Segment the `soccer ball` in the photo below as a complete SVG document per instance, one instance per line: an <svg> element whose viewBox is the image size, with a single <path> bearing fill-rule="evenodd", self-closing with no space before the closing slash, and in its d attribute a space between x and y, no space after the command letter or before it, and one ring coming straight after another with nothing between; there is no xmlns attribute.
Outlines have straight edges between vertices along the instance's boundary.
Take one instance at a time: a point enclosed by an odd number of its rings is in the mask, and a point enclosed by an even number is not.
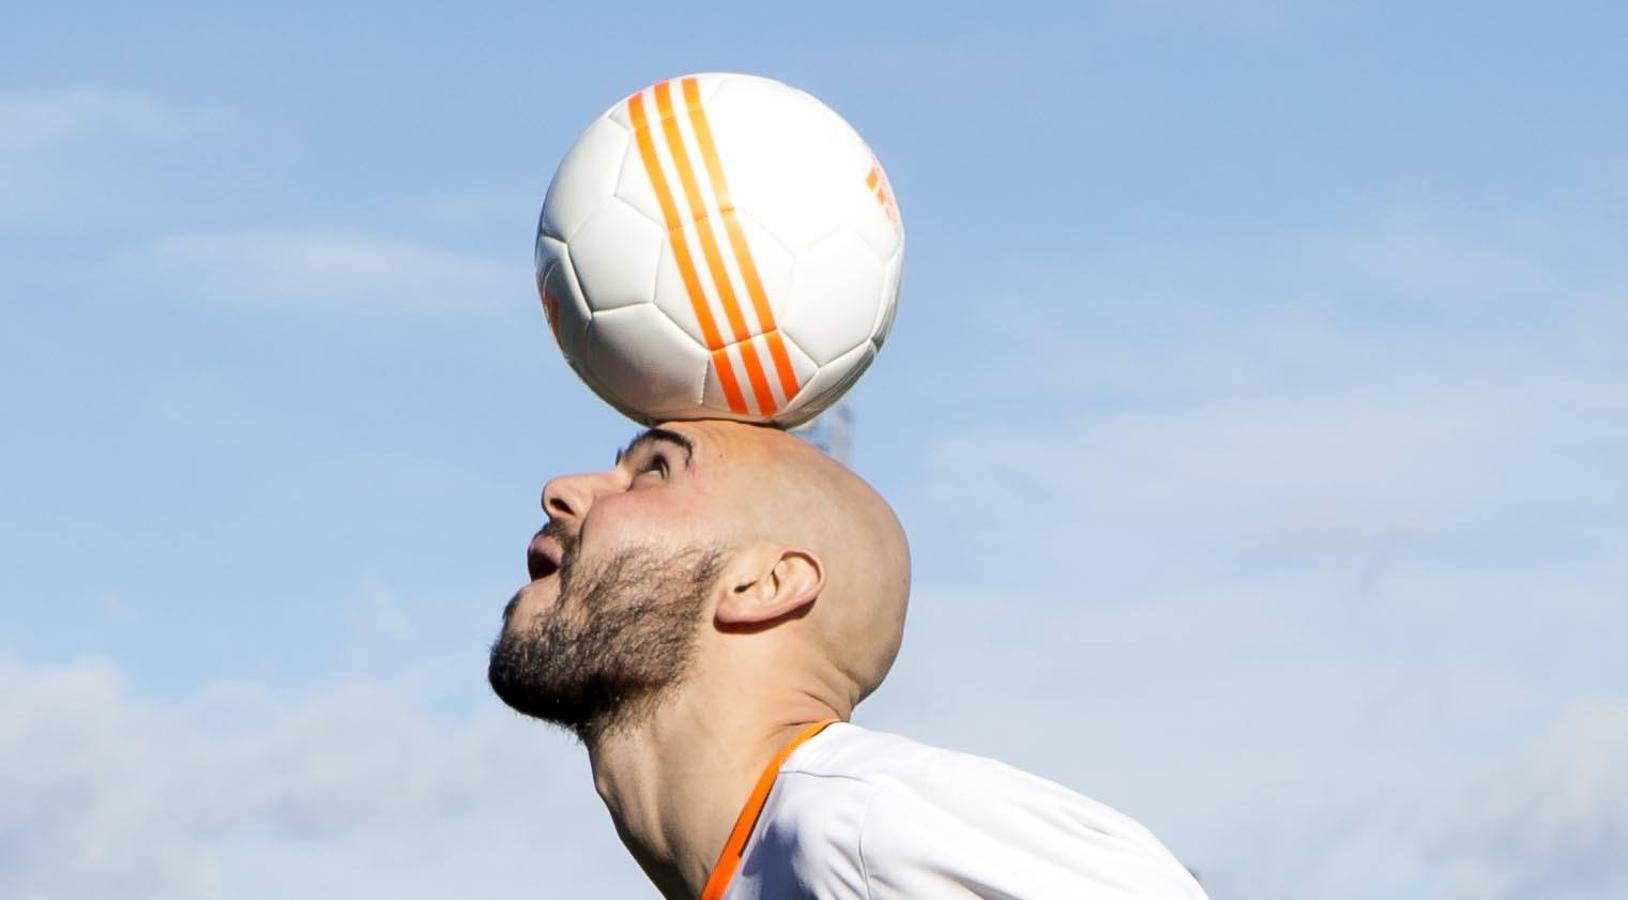
<svg viewBox="0 0 1628 900"><path fill-rule="evenodd" d="M535 246L536 280L549 325L568 364L600 397L638 422L715 417L796 427L836 401L872 363L892 323L902 267L903 231L893 192L879 162L851 126L817 99L774 80L738 74L699 74L663 81L623 99L591 124L559 164L544 201Z"/></svg>

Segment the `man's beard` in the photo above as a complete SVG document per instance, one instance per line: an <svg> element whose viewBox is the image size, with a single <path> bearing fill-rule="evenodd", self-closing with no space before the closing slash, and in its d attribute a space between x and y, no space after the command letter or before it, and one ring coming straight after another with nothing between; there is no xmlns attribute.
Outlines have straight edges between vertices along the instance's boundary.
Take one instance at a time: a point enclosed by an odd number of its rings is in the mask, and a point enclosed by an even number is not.
<svg viewBox="0 0 1628 900"><path fill-rule="evenodd" d="M722 555L718 550L691 549L668 553L645 547L625 548L598 566L586 567L579 564L576 539L551 528L544 533L561 541L560 588L553 609L516 628L505 627L491 649L488 680L498 697L520 713L572 729L585 743L610 730L635 724L665 691L678 684L689 669L707 593L717 578Z"/></svg>

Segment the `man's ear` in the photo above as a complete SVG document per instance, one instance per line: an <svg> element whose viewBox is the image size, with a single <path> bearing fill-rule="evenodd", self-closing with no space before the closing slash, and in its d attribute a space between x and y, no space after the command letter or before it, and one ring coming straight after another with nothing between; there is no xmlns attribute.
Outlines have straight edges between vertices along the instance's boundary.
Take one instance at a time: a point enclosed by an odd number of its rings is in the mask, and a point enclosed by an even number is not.
<svg viewBox="0 0 1628 900"><path fill-rule="evenodd" d="M761 544L743 550L727 568L719 584L720 595L716 613L717 621L722 625L747 626L763 624L806 608L817 598L824 584L823 564L815 554L805 549L768 544Z"/></svg>

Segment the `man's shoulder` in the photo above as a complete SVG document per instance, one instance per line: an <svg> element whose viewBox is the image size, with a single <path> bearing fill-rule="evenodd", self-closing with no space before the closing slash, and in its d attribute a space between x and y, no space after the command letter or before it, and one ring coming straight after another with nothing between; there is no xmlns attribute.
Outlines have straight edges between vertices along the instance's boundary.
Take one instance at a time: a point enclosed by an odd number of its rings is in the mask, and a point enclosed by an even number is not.
<svg viewBox="0 0 1628 900"><path fill-rule="evenodd" d="M921 743L899 735L875 731L838 721L796 749L782 765L762 816L769 833L795 837L790 843L802 849L824 848L825 854L840 849L842 855L857 855L870 820L882 819L884 828L892 827L890 811L910 806L912 797L937 793L935 784L969 761L992 762Z"/></svg>
<svg viewBox="0 0 1628 900"><path fill-rule="evenodd" d="M1095 802L1051 780L991 758L925 744L900 735L875 731L839 721L797 750L782 767L781 774L831 780L845 780L862 784L881 794L928 792L934 796L995 794L1003 798L1041 795L1056 800Z"/></svg>
<svg viewBox="0 0 1628 900"><path fill-rule="evenodd" d="M1134 819L1055 782L992 759L928 745L900 736L838 722L797 750L782 767L773 803L775 828L807 853L804 872L834 868L841 882L894 887L873 896L928 896L943 890L947 881L1009 886L1011 896L1049 896L1101 877L1127 879L1126 891L1103 896L1202 898L1202 893L1159 841Z"/></svg>
<svg viewBox="0 0 1628 900"><path fill-rule="evenodd" d="M1156 839L1135 819L1066 786L995 759L929 745L901 736L838 722L796 751L782 767L779 780L784 789L778 811L792 821L831 820L838 807L845 811L838 816L856 836L900 830L914 834L963 827L1012 839L1064 833L1157 845Z"/></svg>
<svg viewBox="0 0 1628 900"><path fill-rule="evenodd" d="M874 731L845 722L835 722L792 754L781 768L781 773L823 778L846 779L868 783L885 783L891 778L921 772L924 767L938 766L961 754L924 744L896 734Z"/></svg>

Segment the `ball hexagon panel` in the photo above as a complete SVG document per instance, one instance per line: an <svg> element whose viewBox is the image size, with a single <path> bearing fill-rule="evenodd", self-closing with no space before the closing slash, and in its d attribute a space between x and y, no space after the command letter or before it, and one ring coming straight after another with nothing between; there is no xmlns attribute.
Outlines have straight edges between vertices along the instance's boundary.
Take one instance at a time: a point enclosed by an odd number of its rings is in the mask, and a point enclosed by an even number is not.
<svg viewBox="0 0 1628 900"><path fill-rule="evenodd" d="M769 407L760 406L750 370L741 351L742 344L728 344L723 354L736 385L747 408L745 412L733 410L723 386L723 378L716 361L716 355L711 355L703 396L703 406L688 417L724 418L745 421L779 421L783 415L792 411L791 404L779 401L780 384L767 339L759 337L749 341L772 399ZM804 384L817 374L817 367L810 358L781 334L780 342L785 348L798 385Z"/></svg>
<svg viewBox="0 0 1628 900"><path fill-rule="evenodd" d="M719 418L755 421L762 419L756 413L756 404L750 389L743 385L749 405L755 414L741 415L731 413L717 371L709 364L701 401L683 406L673 406L651 411L650 419L661 420L711 419ZM786 348L799 384L805 384L817 374L817 368L808 356L789 342L784 341ZM744 377L737 348L730 347L729 358L738 382ZM780 425L783 417L792 416L802 420L797 408L789 404L777 411L774 421ZM764 357L761 341L759 347L760 359Z"/></svg>
<svg viewBox="0 0 1628 900"><path fill-rule="evenodd" d="M557 170L545 198L539 226L540 232L564 240L572 240L577 229L591 217L615 191L620 174L623 160L632 142L630 130L605 116L592 123L567 154Z"/></svg>
<svg viewBox="0 0 1628 900"><path fill-rule="evenodd" d="M877 172L875 186L870 188L864 196L852 198L853 206L847 211L845 220L876 254L879 259L886 261L900 251L903 241L902 226L892 218L898 215L897 204L891 193L891 189L877 164L873 162ZM870 183L871 177L867 169L866 184ZM892 217L888 212L892 203Z"/></svg>
<svg viewBox="0 0 1628 900"><path fill-rule="evenodd" d="M804 389L818 374L820 368L809 355L788 336L783 334L782 340L797 377L797 384L801 386L796 395L791 398L774 417L775 424L791 427L811 419L825 407L810 405L811 395Z"/></svg>
<svg viewBox="0 0 1628 900"><path fill-rule="evenodd" d="M664 246L658 258L657 270L651 289L651 300L658 309L700 346L705 346L705 337L689 294L670 247Z"/></svg>
<svg viewBox="0 0 1628 900"><path fill-rule="evenodd" d="M775 240L745 216L737 216L759 284L762 288L772 316L778 324L789 306L793 257ZM669 243L664 243L659 254L655 275L649 295L658 308L698 342L706 344L705 331L701 326L689 288L684 281ZM755 336L764 330L757 316L755 303L739 263L734 256L727 232L714 215L699 222L698 227L713 228L727 282L750 333ZM732 342L736 336L721 303L718 282L709 262L698 253L692 259L699 289L715 328L724 342ZM692 233L691 246L696 246Z"/></svg>
<svg viewBox="0 0 1628 900"><path fill-rule="evenodd" d="M739 226L759 282L772 315L778 326L789 310L795 261L795 254L749 214L737 212L736 221ZM754 304L749 294L744 293L739 300L744 307L752 308ZM755 308L751 320L756 321ZM765 323L759 322L760 330Z"/></svg>
<svg viewBox="0 0 1628 900"><path fill-rule="evenodd" d="M898 294L901 286L903 255L902 246L894 253L885 265L882 289L877 312L877 318L872 330L872 342L879 351L892 327L897 307Z"/></svg>
<svg viewBox="0 0 1628 900"><path fill-rule="evenodd" d="M585 360L588 377L598 392L624 410L651 411L694 404L702 397L702 383L707 374L708 356L704 349L675 326L665 315L648 303L595 313L588 326L585 343Z"/></svg>
<svg viewBox="0 0 1628 900"><path fill-rule="evenodd" d="M723 389L721 376L716 367L709 358L703 390L702 403L704 409L704 417L745 421L759 421L761 417L752 412L743 414L732 411L726 394ZM751 399L751 388L745 384L745 371L735 350L731 348L729 352L730 363L736 381L746 396L749 408L756 409Z"/></svg>
<svg viewBox="0 0 1628 900"><path fill-rule="evenodd" d="M710 103L716 95L719 89L729 82L738 79L762 80L769 81L758 76L743 75L728 73L698 73L692 76L680 76L684 77L695 77L698 83L698 92L703 105ZM680 79L672 79L675 83Z"/></svg>
<svg viewBox="0 0 1628 900"><path fill-rule="evenodd" d="M567 245L581 287L589 308L597 312L649 301L656 281L659 261L666 249L666 236L662 228L627 203L612 197L582 226Z"/></svg>
<svg viewBox="0 0 1628 900"><path fill-rule="evenodd" d="M806 95L771 81L744 78L725 81L708 110L722 167L727 174L733 204L757 220L791 250L801 249L843 224L855 198L868 198L865 180L872 157L835 114Z"/></svg>
<svg viewBox="0 0 1628 900"><path fill-rule="evenodd" d="M801 417L792 422L780 423L791 427L813 417L839 399L858 379L875 359L876 347L868 340L819 368L818 372L801 389L796 399L795 409L801 412Z"/></svg>
<svg viewBox="0 0 1628 900"><path fill-rule="evenodd" d="M635 142L630 139L626 153L618 162L618 173L613 193L615 197L629 204L657 223L665 223L664 215L656 193Z"/></svg>
<svg viewBox="0 0 1628 900"><path fill-rule="evenodd" d="M628 102L634 94L629 94L605 112L601 117L612 121L631 132L633 128L628 108Z"/></svg>
<svg viewBox="0 0 1628 900"><path fill-rule="evenodd" d="M678 89L679 83L682 79L693 78L697 80L699 93L703 103L709 102L721 85L731 80L742 79L769 81L760 77L730 73L695 73L668 79L674 90ZM603 117L611 119L631 131L633 127L627 101L634 95L631 94L616 103Z"/></svg>
<svg viewBox="0 0 1628 900"><path fill-rule="evenodd" d="M565 244L543 234L537 239L536 253L539 295L549 327L566 359L575 366L582 360L584 345L583 339L590 317L590 312L583 298Z"/></svg>
<svg viewBox="0 0 1628 900"><path fill-rule="evenodd" d="M851 230L843 229L796 255L787 314L781 327L818 364L823 366L871 338L883 289L884 275L882 264L863 241Z"/></svg>

